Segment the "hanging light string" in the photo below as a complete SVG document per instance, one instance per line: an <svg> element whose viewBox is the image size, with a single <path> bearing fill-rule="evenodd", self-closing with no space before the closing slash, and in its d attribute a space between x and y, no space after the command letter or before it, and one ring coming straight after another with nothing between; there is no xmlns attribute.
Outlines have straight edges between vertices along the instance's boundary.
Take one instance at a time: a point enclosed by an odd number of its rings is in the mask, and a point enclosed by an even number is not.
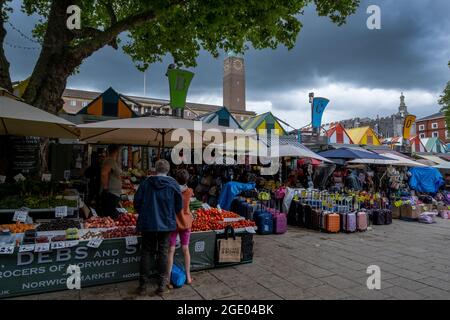
<svg viewBox="0 0 450 320"><path fill-rule="evenodd" d="M30 37L25 34L20 30L13 25L10 21L7 21L7 23L12 29L18 33L24 38L31 42L35 43L40 44L39 41L36 40Z"/></svg>

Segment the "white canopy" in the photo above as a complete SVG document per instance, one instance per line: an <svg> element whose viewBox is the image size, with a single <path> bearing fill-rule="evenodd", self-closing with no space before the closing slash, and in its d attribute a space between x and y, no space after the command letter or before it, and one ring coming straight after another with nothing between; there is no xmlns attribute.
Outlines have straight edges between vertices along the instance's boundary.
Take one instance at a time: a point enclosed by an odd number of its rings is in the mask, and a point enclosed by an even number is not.
<svg viewBox="0 0 450 320"><path fill-rule="evenodd" d="M319 160L325 162L331 163L332 161L315 153L307 148L301 145L302 146L287 144L280 144L279 147L279 156L282 157L292 157L307 158L311 158Z"/></svg>
<svg viewBox="0 0 450 320"><path fill-rule="evenodd" d="M418 154L418 156L424 159L429 160L437 164L445 164L449 162L442 159L437 156L433 155L426 155Z"/></svg>
<svg viewBox="0 0 450 320"><path fill-rule="evenodd" d="M94 123L77 125L81 133L80 140L90 143L109 144L109 143L120 144L130 144L156 146L172 147L180 143L181 138L173 137L177 141L172 141L172 133L177 129L183 129L190 133L191 140L186 142L192 145L197 141L203 144L202 133L207 130L211 130L222 136L223 141L227 141L226 130L230 130L230 128L209 124L191 120L166 116L150 116L144 117L102 121Z"/></svg>
<svg viewBox="0 0 450 320"><path fill-rule="evenodd" d="M0 135L27 136L74 139L79 138L74 124L64 119L27 104L18 100L18 98L3 91L0 97Z"/></svg>
<svg viewBox="0 0 450 320"><path fill-rule="evenodd" d="M427 166L417 162L393 153L383 153L382 156L388 158L389 158L389 160L379 159L357 159L350 161L347 163L368 164L391 165L396 166L419 167L423 167Z"/></svg>

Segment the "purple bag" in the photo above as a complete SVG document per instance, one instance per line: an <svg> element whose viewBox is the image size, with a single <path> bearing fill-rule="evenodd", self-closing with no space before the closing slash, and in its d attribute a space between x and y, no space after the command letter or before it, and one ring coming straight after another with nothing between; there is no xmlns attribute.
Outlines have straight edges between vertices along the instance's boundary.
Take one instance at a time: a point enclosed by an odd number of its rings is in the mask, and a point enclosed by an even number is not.
<svg viewBox="0 0 450 320"><path fill-rule="evenodd" d="M446 210L444 210L440 212L439 215L442 219L449 219L450 217L450 211Z"/></svg>
<svg viewBox="0 0 450 320"><path fill-rule="evenodd" d="M423 214L420 214L418 219L419 223L431 224L434 223L433 218L431 215L426 214L422 213Z"/></svg>
<svg viewBox="0 0 450 320"><path fill-rule="evenodd" d="M357 224L356 220L357 220L355 212L350 212L348 213L342 213L340 214L341 218L341 223L342 231L345 232L355 232L357 228Z"/></svg>
<svg viewBox="0 0 450 320"><path fill-rule="evenodd" d="M275 234L282 234L286 233L287 229L287 218L286 214L282 213L278 213L278 214L273 215L273 230Z"/></svg>

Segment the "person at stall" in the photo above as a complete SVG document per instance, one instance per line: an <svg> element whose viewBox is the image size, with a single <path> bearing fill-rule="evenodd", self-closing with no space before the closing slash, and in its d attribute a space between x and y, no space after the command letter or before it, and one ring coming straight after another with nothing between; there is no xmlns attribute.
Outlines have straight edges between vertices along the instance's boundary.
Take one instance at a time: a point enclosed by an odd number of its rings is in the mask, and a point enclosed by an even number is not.
<svg viewBox="0 0 450 320"><path fill-rule="evenodd" d="M173 264L177 237L179 235L181 245L184 259L187 284L192 284L192 278L190 272L190 259L189 246L191 230L193 218L189 208L190 199L194 194L192 189L187 186L187 182L189 181L189 174L187 170L181 169L176 174L176 179L180 186L182 196L183 208L180 213L176 217L176 230L170 233L169 244L169 249L167 269L167 276L170 276ZM172 288L170 284L168 288Z"/></svg>
<svg viewBox="0 0 450 320"><path fill-rule="evenodd" d="M156 256L156 264L158 280L158 288L155 294L163 295L169 292L167 285L167 264L169 241L170 233L176 230L176 215L181 213L183 206L182 196L180 188L177 182L174 178L167 176L171 166L167 160L161 159L155 162L156 175L146 178L140 185L134 197L134 205L135 209L138 214L137 229L142 235L140 268L140 272L138 294L143 295L147 294L147 287L149 279L151 264L151 257Z"/></svg>
<svg viewBox="0 0 450 320"><path fill-rule="evenodd" d="M104 150L100 148L100 150L92 155L92 162L90 166L86 169L84 175L89 180L88 185L88 195L86 204L91 207L95 206L96 210L100 211L100 201L101 179L101 170L102 164L105 159L106 155Z"/></svg>
<svg viewBox="0 0 450 320"><path fill-rule="evenodd" d="M121 177L122 171L119 162L119 152L120 148L117 144L108 146L107 156L102 165L101 172L101 215L105 216L109 216L116 219L118 216L117 208L119 203L122 189L122 182Z"/></svg>

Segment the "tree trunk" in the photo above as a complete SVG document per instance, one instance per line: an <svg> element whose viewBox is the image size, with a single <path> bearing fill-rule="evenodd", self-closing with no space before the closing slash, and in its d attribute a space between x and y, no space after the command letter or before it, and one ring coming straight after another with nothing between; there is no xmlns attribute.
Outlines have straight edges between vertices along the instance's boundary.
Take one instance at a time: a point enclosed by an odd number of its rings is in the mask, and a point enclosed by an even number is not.
<svg viewBox="0 0 450 320"><path fill-rule="evenodd" d="M47 28L41 52L23 97L25 101L34 106L52 113L56 113L63 105L62 95L68 78L73 72L77 66L72 63L68 63L71 55L71 43L74 38L73 33L68 29L66 24L67 16L66 9L72 4L73 0L58 0L52 2Z"/></svg>
<svg viewBox="0 0 450 320"><path fill-rule="evenodd" d="M5 1L4 0L0 0L0 87L4 88L12 92L12 85L9 70L10 65L5 55L4 49L3 47L5 38L7 33L4 27L5 18L6 14L3 13Z"/></svg>

